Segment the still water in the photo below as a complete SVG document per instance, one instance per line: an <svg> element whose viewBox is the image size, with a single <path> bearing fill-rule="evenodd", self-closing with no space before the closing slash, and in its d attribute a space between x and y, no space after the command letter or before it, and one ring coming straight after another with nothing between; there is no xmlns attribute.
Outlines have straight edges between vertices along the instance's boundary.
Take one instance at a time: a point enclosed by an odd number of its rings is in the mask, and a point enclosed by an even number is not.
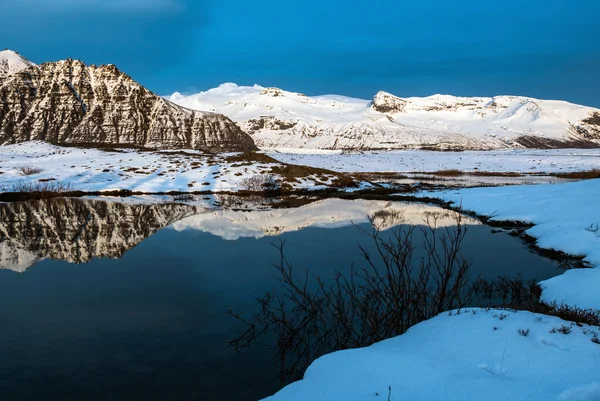
<svg viewBox="0 0 600 401"><path fill-rule="evenodd" d="M390 228L404 224L421 224L426 216L438 215L438 225L452 224L452 214L431 206L398 202L323 200L290 209L283 208L248 211L215 210L211 200L192 203L149 204L147 199L118 202L93 199L61 199L50 201L0 204L0 314L0 401L42 400L258 400L278 391L277 369L269 364L269 350L257 346L242 354L227 347L227 341L238 335L243 328L228 314L228 310L256 312L256 299L278 285L271 263L278 261L278 254L271 242L281 239L286 241L286 255L293 265L324 277L362 263L358 243L372 250L372 242L360 228L369 230L368 215L372 215L387 236ZM561 273L556 263L530 252L522 241L505 233L492 234L492 229L467 219L468 231L461 251L473 262L473 274L489 278L522 273L525 279L545 279Z"/></svg>

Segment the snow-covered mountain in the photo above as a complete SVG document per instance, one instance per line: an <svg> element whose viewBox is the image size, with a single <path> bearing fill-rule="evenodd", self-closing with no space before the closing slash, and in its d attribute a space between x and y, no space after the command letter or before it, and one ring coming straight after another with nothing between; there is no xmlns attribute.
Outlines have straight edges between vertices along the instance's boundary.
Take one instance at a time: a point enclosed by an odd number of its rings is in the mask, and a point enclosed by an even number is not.
<svg viewBox="0 0 600 401"><path fill-rule="evenodd" d="M445 149L496 149L512 147L550 148L569 147L600 147L600 110L561 101L552 101L513 96L481 97L457 97L445 95L435 95L423 98L401 98L385 92L378 92L371 101L335 95L308 96L275 88L266 88L257 85L250 87L228 83L188 97L177 93L167 98L173 102L192 109L223 113L238 123L243 130L250 134L258 146L280 148L337 149L402 149L406 148Z"/></svg>
<svg viewBox="0 0 600 401"><path fill-rule="evenodd" d="M89 66L80 61L71 59L47 63L37 66L13 52L5 51L0 55L0 67L5 75L0 81L0 145L35 140L43 140L56 144L87 144L95 146L127 146L160 149L188 148L202 150L233 151L256 149L252 139L227 117L216 113L194 111L174 104L156 95L136 82L113 65Z"/></svg>
<svg viewBox="0 0 600 401"><path fill-rule="evenodd" d="M8 50L0 51L0 82L5 78L10 75L36 65L34 63L26 59L22 56L16 52L6 49Z"/></svg>

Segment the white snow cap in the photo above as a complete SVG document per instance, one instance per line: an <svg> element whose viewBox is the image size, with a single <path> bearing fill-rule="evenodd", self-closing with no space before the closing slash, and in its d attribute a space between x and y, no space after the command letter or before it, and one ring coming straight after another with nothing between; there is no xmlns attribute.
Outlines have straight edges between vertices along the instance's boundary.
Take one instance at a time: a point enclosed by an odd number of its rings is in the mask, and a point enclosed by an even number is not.
<svg viewBox="0 0 600 401"><path fill-rule="evenodd" d="M22 56L18 53L14 51L6 49L7 50L0 51L0 79L25 69L37 65Z"/></svg>
<svg viewBox="0 0 600 401"><path fill-rule="evenodd" d="M232 83L226 83L214 88L187 97L176 93L168 100L187 108L221 113L232 119L251 135L259 147L272 148L335 149L404 149L437 144L446 148L485 150L522 146L512 142L521 137L537 137L550 140L569 141L582 130L590 130L590 137L595 138L596 128L586 125L585 121L600 110L561 101L543 100L517 96L465 97L438 94L427 97L400 97L384 91L377 92L371 100L353 98L339 95L307 96L275 87L242 86ZM256 124L256 119L272 118L286 123L282 124Z"/></svg>

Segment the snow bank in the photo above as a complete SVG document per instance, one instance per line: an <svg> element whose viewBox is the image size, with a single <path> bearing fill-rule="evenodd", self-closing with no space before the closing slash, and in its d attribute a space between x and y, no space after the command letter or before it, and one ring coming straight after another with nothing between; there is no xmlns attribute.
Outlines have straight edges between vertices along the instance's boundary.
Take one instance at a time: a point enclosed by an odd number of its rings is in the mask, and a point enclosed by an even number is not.
<svg viewBox="0 0 600 401"><path fill-rule="evenodd" d="M413 327L405 334L365 348L341 351L321 357L309 367L303 380L293 383L266 401L352 401L387 401L391 387L391 400L452 401L478 400L495 401L519 400L538 401L595 401L600 399L600 386L598 382L598 362L600 358L600 346L592 341L598 328L575 326L558 318L524 312L514 312L474 309L457 314L446 313ZM573 326L569 335L551 331L563 326Z"/></svg>
<svg viewBox="0 0 600 401"><path fill-rule="evenodd" d="M541 283L543 290L542 299L547 302L556 301L587 308L600 308L600 209L597 204L597 199L600 194L600 179L565 184L462 189L464 190L422 193L418 195L438 198L458 204L466 210L488 216L497 221L518 221L536 224L525 233L537 239L537 245L542 248L558 250L572 255L581 256L595 268L572 270Z"/></svg>

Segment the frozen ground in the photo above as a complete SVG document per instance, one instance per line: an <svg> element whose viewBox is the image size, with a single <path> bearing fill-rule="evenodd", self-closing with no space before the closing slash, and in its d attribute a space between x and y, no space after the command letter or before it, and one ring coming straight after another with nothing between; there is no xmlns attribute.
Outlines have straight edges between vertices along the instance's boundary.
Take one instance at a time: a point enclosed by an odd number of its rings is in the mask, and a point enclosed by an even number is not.
<svg viewBox="0 0 600 401"><path fill-rule="evenodd" d="M462 204L463 209L487 216L498 221L518 221L536 224L525 233L537 239L537 245L542 248L558 250L573 255L583 256L595 268L570 270L561 275L541 283L543 290L542 299L547 302L556 301L585 308L600 308L600 210L597 201L600 191L600 179L595 179L565 184L482 188L475 188L449 191L421 193L420 195L439 198L443 200L453 202L457 205Z"/></svg>
<svg viewBox="0 0 600 401"><path fill-rule="evenodd" d="M24 143L0 147L0 184L8 187L22 181L54 180L71 183L76 190L89 191L108 191L124 189L149 193L175 191L187 192L198 191L234 191L243 189L242 182L244 178L263 173L269 173L274 163L251 163L228 160L228 155L208 155L188 150L182 151L142 152L126 149L111 151L56 146L40 141ZM469 171L517 172L534 173L580 171L600 168L600 150L502 151L474 152L451 152L405 151L355 153L345 154L335 151L317 151L294 153L284 150L272 151L266 153L281 162L319 167L341 172L423 172L454 169ZM296 188L320 189L333 182L331 177L324 181L312 176L292 185ZM18 169L23 166L39 167L43 170L39 173L25 177ZM483 177L480 181L494 179ZM494 182L489 184L507 184Z"/></svg>
<svg viewBox="0 0 600 401"><path fill-rule="evenodd" d="M282 162L318 167L343 172L430 172L455 169L467 172L485 171L492 172L553 173L600 169L600 149L515 150L479 151L449 152L422 151L418 150L352 153L346 153L339 151L323 151L295 149L285 149L269 150L265 149L270 156Z"/></svg>
<svg viewBox="0 0 600 401"><path fill-rule="evenodd" d="M406 334L364 348L340 351L321 357L309 367L303 380L293 383L266 401L394 401L409 400L432 401L505 401L509 400L546 401L600 401L600 378L598 374L598 362L600 358L600 345L591 340L598 335L598 327L577 326L557 318L529 313L474 309L456 314L446 313L412 327ZM572 329L568 335L556 331L564 326Z"/></svg>
<svg viewBox="0 0 600 401"><path fill-rule="evenodd" d="M56 146L39 141L30 142L0 147L0 185L10 187L14 184L24 181L55 180L65 183L72 183L74 190L89 191L108 191L124 189L149 193L175 191L187 192L198 191L233 191L244 189L241 183L243 179L257 174L268 173L275 164L269 163L252 163L228 161L228 155L207 155L191 150L182 151L142 152L131 150L108 151ZM310 179L305 179L293 185L297 188L308 188L317 189L326 187ZM23 165L43 169L39 174L24 176L19 170Z"/></svg>

